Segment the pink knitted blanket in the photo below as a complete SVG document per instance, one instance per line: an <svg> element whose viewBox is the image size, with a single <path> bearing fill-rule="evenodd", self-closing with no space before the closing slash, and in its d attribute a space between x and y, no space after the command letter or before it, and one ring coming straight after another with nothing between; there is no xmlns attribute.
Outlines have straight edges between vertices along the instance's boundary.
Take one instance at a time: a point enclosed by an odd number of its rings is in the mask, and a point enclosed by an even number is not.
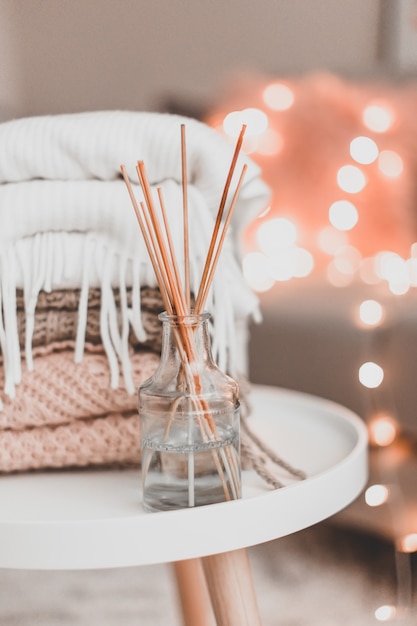
<svg viewBox="0 0 417 626"><path fill-rule="evenodd" d="M115 413L73 422L55 427L47 426L20 431L5 430L0 432L0 472L10 472L39 469L90 466L112 464L140 464L139 417L136 410L123 413Z"/></svg>
<svg viewBox="0 0 417 626"><path fill-rule="evenodd" d="M95 464L140 462L139 421L136 408L137 397L128 393L125 388L110 389L110 374L107 359L101 347L88 345L83 361L79 363L74 362L72 341L35 350L35 367L33 371L24 370L21 384L17 388L16 397L12 400L3 393L3 409L0 413L0 471L6 472L38 468L76 466ZM131 353L133 379L137 386L153 374L159 362L159 356L150 352ZM0 386L4 375L0 372Z"/></svg>

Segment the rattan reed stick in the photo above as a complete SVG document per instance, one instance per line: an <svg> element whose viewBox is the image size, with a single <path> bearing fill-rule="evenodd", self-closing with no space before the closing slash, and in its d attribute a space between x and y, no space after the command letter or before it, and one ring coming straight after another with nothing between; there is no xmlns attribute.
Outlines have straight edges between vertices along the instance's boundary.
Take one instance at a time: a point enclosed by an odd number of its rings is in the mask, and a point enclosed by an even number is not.
<svg viewBox="0 0 417 626"><path fill-rule="evenodd" d="M184 264L184 288L186 307L188 312L190 312L190 301L191 297L190 292L190 271L189 248L189 232L188 209L188 190L187 167L186 138L185 124L181 124L181 144L182 178L183 210L183 222Z"/></svg>
<svg viewBox="0 0 417 626"><path fill-rule="evenodd" d="M226 217L220 237L218 241L215 253L213 258L206 258L206 265L208 265L205 282L200 283L199 291L196 299L195 310L196 313L201 313L204 307L214 275L220 256L227 232L231 219L243 181L248 166L245 164L242 169L236 189L234 193L230 207Z"/></svg>
<svg viewBox="0 0 417 626"><path fill-rule="evenodd" d="M201 289L201 285L206 283L207 276L216 244L217 239L230 187L243 141L245 132L247 127L243 125L238 137L233 156L229 169L222 195L219 206L207 256L200 283L200 291Z"/></svg>

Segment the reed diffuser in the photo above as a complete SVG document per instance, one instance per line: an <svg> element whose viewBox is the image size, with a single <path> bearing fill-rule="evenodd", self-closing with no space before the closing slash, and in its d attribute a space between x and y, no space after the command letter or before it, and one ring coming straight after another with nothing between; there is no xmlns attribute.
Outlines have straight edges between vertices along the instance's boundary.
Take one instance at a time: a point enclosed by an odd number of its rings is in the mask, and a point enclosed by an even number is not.
<svg viewBox="0 0 417 626"><path fill-rule="evenodd" d="M162 324L162 348L159 366L153 376L139 387L139 410L141 429L143 499L147 511L158 511L197 506L241 498L240 445L240 410L238 385L232 378L218 368L212 357L209 328L210 315L204 308L246 170L243 166L231 200L226 211L227 200L246 127L241 128L219 206L197 293L191 294L190 280L187 180L185 125L181 124L181 132L183 247L184 267L180 272L167 218L162 189L157 189L158 202L154 202L144 163L139 161L136 168L145 202L137 202L124 165L121 169L163 299L165 310L159 317Z"/></svg>

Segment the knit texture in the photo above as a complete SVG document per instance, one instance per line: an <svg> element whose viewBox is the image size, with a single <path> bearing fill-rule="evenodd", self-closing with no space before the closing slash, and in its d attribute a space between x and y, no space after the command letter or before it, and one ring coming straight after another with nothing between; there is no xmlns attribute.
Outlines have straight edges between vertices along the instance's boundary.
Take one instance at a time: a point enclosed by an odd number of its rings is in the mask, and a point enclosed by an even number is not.
<svg viewBox="0 0 417 626"><path fill-rule="evenodd" d="M120 164L126 165L138 202L144 199L135 169L138 160L144 161L153 194L160 188L164 196L171 233L181 269L183 249L181 148L180 133L181 123L186 126L187 146L191 287L195 293L202 273L217 210L233 154L233 146L207 125L188 118L155 113L104 111L13 120L0 125L0 329L0 347L5 371L4 389L7 396L13 398L22 377L22 349L29 370L34 366L32 353L38 296L42 292L79 289L75 355L77 361L83 359L90 289L100 289L100 338L110 365L112 387L118 387L122 378L131 393L134 388L128 357L132 331L139 343L147 336L140 315L141 306L140 287L155 286L155 277L126 188L120 174ZM260 169L242 154L237 165L234 186L244 162L248 167L206 306L213 318L213 354L220 367L234 375L243 359L236 319L259 318L258 300L244 281L240 264L239 233L268 204L269 190L260 177ZM19 288L24 293L24 350L21 344L16 309L16 292ZM120 293L119 304L114 299L114 289ZM131 305L126 299L131 287Z"/></svg>
<svg viewBox="0 0 417 626"><path fill-rule="evenodd" d="M159 362L161 327L157 315L163 306L148 255L119 169L123 163L127 168L139 202L143 197L134 168L139 159L145 162L153 194L160 188L165 198L168 222L180 265L183 269L182 177L179 128L183 122L187 130L187 148L191 292L197 292L217 211L234 148L205 124L177 116L116 111L22 119L0 125L0 355L1 359L0 382L0 472L90 465L140 463L140 429L136 406L138 386L153 374ZM239 233L268 204L269 192L253 162L241 154L237 165L234 185L244 162L248 167L206 307L212 316L211 334L213 355L220 368L243 382L246 363L247 318L259 319L258 301L244 281L240 264ZM246 427L242 431L243 460L274 486L281 486L269 465L285 468ZM247 395L242 390L241 398L245 407Z"/></svg>
<svg viewBox="0 0 417 626"><path fill-rule="evenodd" d="M140 422L137 410L137 394L131 395L123 388L112 390L110 386L110 371L106 357L100 346L88 345L82 363L73 362L73 342L59 342L35 350L35 367L33 371L25 371L14 400L4 397L4 406L0 414L0 472L14 472L37 469L126 464L141 465L140 442ZM275 488L283 487L290 480L303 478L302 472L292 468L264 444L250 429L248 398L249 389L243 380L240 386L242 411L241 448L243 469L254 469L269 484ZM137 387L152 375L159 363L159 356L149 351L132 352L133 378Z"/></svg>
<svg viewBox="0 0 417 626"><path fill-rule="evenodd" d="M110 375L106 357L101 347L92 353L88 348L81 363L74 362L72 345L68 344L57 344L58 351L51 345L49 354L38 349L33 371L23 371L22 383L17 388L16 397L12 400L3 395L3 409L0 413L0 429L9 429L18 430L47 425L55 425L68 423L78 419L82 419L135 409L137 405L137 395L128 393L122 385L116 389L110 388ZM159 355L148 352L131 353L132 373L136 388L153 374L159 364Z"/></svg>
<svg viewBox="0 0 417 626"><path fill-rule="evenodd" d="M19 431L0 431L0 472L13 472L38 469L74 467L140 463L139 426L139 417L136 411L124 413L119 413L76 421L55 427L47 426Z"/></svg>
<svg viewBox="0 0 417 626"><path fill-rule="evenodd" d="M35 351L35 369L30 372L24 369L22 381L13 400L4 396L3 409L0 413L0 472L22 471L30 469L140 462L140 441L139 418L137 410L137 394L131 395L122 386L114 391L110 386L110 372L106 356L100 346L88 346L82 362L74 363L74 342L60 342ZM131 354L134 383L138 386L153 374L159 363L159 356L149 351Z"/></svg>
<svg viewBox="0 0 417 626"><path fill-rule="evenodd" d="M34 322L32 334L32 347L39 347L62 341L75 341L77 336L80 290L55 290L49 293L43 291L39 293L37 305L34 315ZM164 309L162 298L158 289L154 287L142 287L140 293L141 306L140 315L143 332L139 338L130 327L128 340L131 347L135 348L146 349L159 354L161 350L161 323L157 317ZM101 345L100 319L101 313L101 293L99 289L90 289L88 296L88 312L85 329L85 341L90 344ZM24 349L26 333L26 317L23 292L18 289L16 297L17 321L20 347ZM114 290L114 299L117 309L117 323L119 327L122 322L120 311L120 293ZM128 306L131 306L131 298L132 290L128 289L127 294Z"/></svg>

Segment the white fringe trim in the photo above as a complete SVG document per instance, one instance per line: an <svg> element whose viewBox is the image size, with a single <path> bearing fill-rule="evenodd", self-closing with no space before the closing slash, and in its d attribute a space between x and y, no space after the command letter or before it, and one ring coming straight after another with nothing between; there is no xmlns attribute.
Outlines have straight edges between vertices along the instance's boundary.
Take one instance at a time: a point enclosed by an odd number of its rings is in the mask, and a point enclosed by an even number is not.
<svg viewBox="0 0 417 626"><path fill-rule="evenodd" d="M133 259L119 253L105 236L73 234L64 232L45 232L4 246L0 251L0 344L5 374L4 393L11 398L15 398L15 387L22 381L21 356L16 310L16 289L23 288L26 322L25 345L24 349L27 370L31 371L34 367L32 343L35 326L35 313L39 292L81 286L74 360L80 362L84 354L88 307L89 288L101 287L100 329L102 342L110 368L111 388L119 388L121 375L126 389L130 394L135 393L129 350L129 334L131 328L140 342L146 340L146 334L142 324L140 293L141 285L155 286L153 271L148 260L143 257L143 252ZM236 276L230 276L230 272L219 266L206 307L214 316L211 330L213 356L220 368L235 376L240 366L235 310L230 283L236 281ZM195 257L191 282L195 289L202 271L202 260ZM113 292L114 286L120 290L120 311L118 311ZM127 288L132 286L132 306L128 307ZM256 306L251 314L256 316Z"/></svg>

